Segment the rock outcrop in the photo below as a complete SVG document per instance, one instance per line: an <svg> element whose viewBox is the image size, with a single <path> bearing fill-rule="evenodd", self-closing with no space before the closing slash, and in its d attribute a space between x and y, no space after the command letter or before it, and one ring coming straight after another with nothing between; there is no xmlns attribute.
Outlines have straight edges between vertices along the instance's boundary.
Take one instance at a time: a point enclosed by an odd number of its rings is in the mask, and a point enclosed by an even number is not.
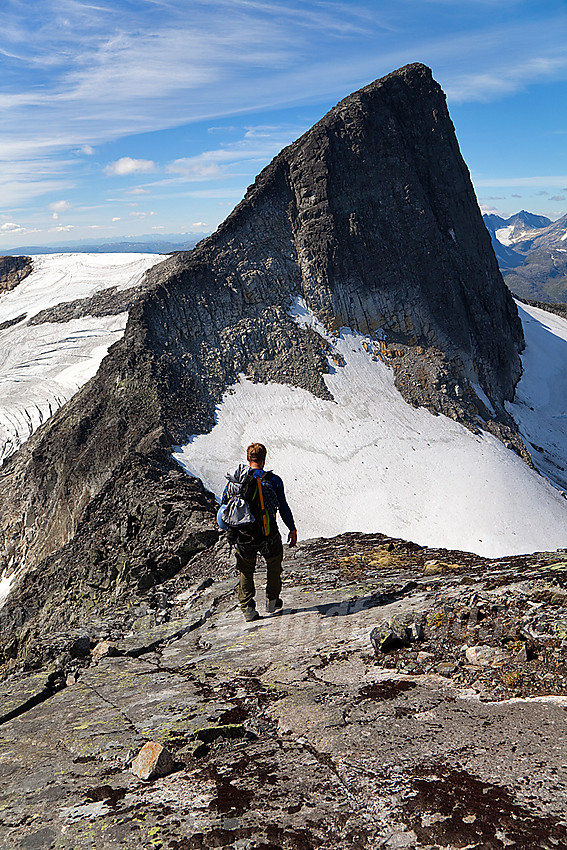
<svg viewBox="0 0 567 850"><path fill-rule="evenodd" d="M175 571L187 556L164 549L155 532L143 536L149 491L171 487L188 506L177 529L181 540L214 534L214 502L197 487L189 495L170 455L172 445L213 426L215 406L240 371L256 380L289 383L329 398L322 376L328 367L320 336L295 324L287 312L292 301L300 296L330 333L345 325L380 337L385 358L395 357L397 386L408 401L442 412L471 426L492 429L521 452L522 445L504 408L519 377L522 330L512 298L502 282L440 87L424 65L409 65L346 98L300 139L282 151L263 172L219 230L189 253L176 254L148 272L144 294L132 304L126 334L110 351L96 375L3 466L0 506L4 536L3 569L26 576L5 603L3 639L9 657L25 660L36 642L40 620L55 630L68 623L67 610L55 604L55 593L67 571L79 577L72 618L77 621L85 604L91 612L104 608L109 589L139 581L140 568L147 587ZM474 389L477 384L490 399L493 409L489 411ZM100 552L94 573L86 566L93 550ZM131 528L122 538L116 528ZM30 604L17 603L22 592ZM162 494L158 514L166 510ZM97 591L83 593L89 582Z"/></svg>
<svg viewBox="0 0 567 850"><path fill-rule="evenodd" d="M0 293L14 289L32 270L32 261L30 257L22 256L2 256L0 259Z"/></svg>

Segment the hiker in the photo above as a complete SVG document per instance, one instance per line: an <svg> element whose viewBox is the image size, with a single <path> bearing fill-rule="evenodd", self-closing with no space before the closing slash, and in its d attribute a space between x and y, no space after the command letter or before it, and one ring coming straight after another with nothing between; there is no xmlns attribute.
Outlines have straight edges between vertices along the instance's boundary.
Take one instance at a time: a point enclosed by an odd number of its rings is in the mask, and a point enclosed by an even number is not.
<svg viewBox="0 0 567 850"><path fill-rule="evenodd" d="M260 443L252 443L247 450L248 465L241 464L233 475L226 475L229 481L224 491L219 512L219 524L226 529L229 542L235 544L236 564L240 572L238 598L246 621L251 622L260 618L255 605L255 590L254 577L257 555L261 554L267 562L266 611L271 614L282 608L283 603L280 597L283 550L282 541L276 520L276 513L279 509L282 520L289 530L288 541L291 548L297 544L297 533L292 513L286 500L282 479L270 471L264 471L266 448Z"/></svg>

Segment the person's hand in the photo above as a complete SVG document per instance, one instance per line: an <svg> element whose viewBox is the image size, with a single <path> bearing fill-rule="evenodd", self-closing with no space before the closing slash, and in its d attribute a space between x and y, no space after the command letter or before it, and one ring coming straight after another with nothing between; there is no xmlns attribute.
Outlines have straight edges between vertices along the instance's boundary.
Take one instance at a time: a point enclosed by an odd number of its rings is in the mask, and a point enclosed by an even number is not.
<svg viewBox="0 0 567 850"><path fill-rule="evenodd" d="M290 547L294 547L297 543L297 530L293 530L289 532L287 541Z"/></svg>

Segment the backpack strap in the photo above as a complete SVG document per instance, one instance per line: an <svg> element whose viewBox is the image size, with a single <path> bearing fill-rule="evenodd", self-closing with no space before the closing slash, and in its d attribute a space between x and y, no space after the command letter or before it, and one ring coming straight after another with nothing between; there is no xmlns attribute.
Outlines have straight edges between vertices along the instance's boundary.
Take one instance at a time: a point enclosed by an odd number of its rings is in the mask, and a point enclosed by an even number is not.
<svg viewBox="0 0 567 850"><path fill-rule="evenodd" d="M260 505L263 530L266 537L269 536L270 530L269 515L265 507L263 491L262 484L262 479L263 478L259 477L256 479L257 485Z"/></svg>

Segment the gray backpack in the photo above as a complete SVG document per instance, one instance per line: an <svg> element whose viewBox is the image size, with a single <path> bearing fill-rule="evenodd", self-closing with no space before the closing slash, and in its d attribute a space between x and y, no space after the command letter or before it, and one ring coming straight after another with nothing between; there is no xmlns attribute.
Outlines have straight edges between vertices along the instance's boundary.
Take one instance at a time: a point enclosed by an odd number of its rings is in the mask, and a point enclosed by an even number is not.
<svg viewBox="0 0 567 850"><path fill-rule="evenodd" d="M229 532L229 538L234 535L237 530L247 526L249 528L255 524L264 536L268 536L273 530L275 525L275 516L279 506L277 494L272 483L272 474L269 470L259 478L255 478L254 471L244 464L240 464L234 474L227 474L228 484L225 491L222 505L217 515L220 527Z"/></svg>
<svg viewBox="0 0 567 850"><path fill-rule="evenodd" d="M226 526L235 528L256 522L249 503L250 491L254 485L253 470L244 464L240 464L234 474L227 474L228 483L225 495L226 504L221 514L222 519Z"/></svg>

